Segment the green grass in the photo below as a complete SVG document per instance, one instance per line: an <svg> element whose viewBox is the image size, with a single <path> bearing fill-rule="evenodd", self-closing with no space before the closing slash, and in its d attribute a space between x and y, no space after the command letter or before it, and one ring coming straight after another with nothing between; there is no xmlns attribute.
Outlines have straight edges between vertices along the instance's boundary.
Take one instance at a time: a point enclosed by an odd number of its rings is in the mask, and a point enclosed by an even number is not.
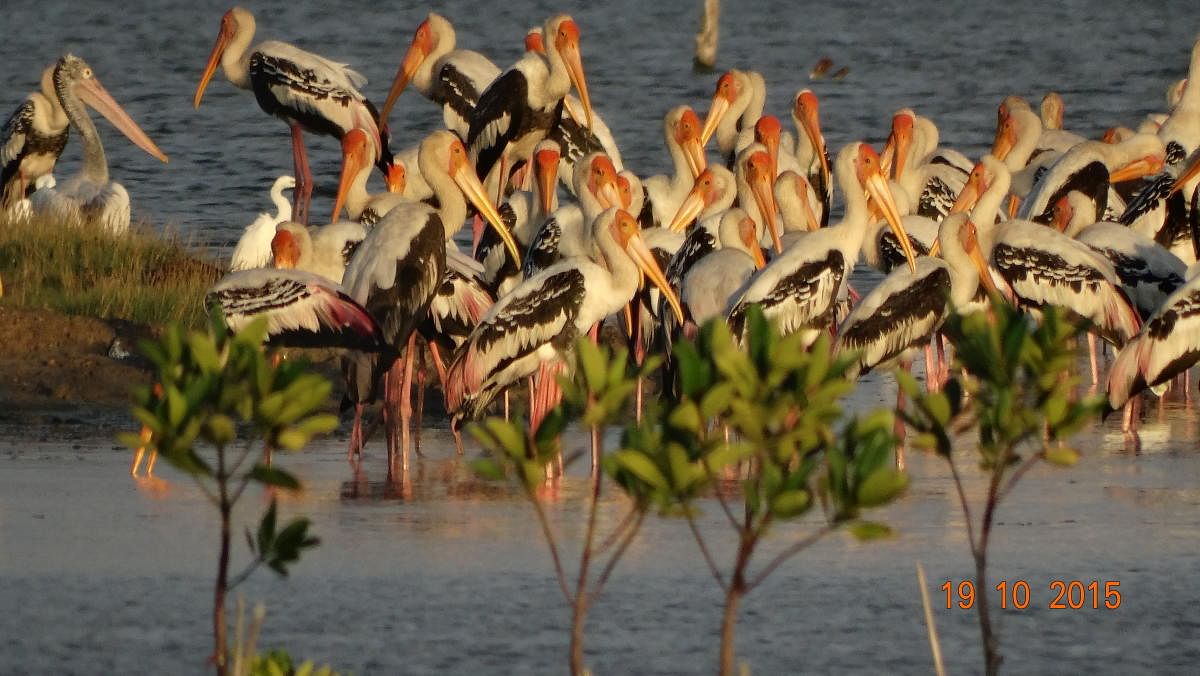
<svg viewBox="0 0 1200 676"><path fill-rule="evenodd" d="M113 237L91 223L65 224L43 217L21 222L0 214L0 278L4 287L0 304L55 310L69 314L121 319L156 326L175 320L189 326L200 325L204 316L203 297L222 271L215 261L191 248L174 235L161 235L145 224L135 224L128 234Z"/></svg>

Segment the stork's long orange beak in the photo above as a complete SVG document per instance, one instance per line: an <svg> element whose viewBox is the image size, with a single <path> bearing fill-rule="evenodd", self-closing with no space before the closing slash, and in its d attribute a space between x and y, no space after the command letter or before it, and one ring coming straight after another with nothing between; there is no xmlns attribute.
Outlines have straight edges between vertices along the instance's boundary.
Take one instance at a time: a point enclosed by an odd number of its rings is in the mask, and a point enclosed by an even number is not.
<svg viewBox="0 0 1200 676"><path fill-rule="evenodd" d="M815 94L806 89L796 97L795 110L796 117L800 122L804 132L809 139L819 159L821 170L821 174L824 185L830 185L830 169L826 152L825 142L820 130L819 113L819 104Z"/></svg>
<svg viewBox="0 0 1200 676"><path fill-rule="evenodd" d="M419 27L399 67L380 114L381 123L385 123L389 118L390 112L398 98L410 82L421 65L427 57L432 46L429 31L428 21L424 21Z"/></svg>
<svg viewBox="0 0 1200 676"><path fill-rule="evenodd" d="M702 147L706 146L725 115L728 111L736 95L736 81L732 72L725 72L719 80L701 131L700 142Z"/></svg>
<svg viewBox="0 0 1200 676"><path fill-rule="evenodd" d="M226 12L222 19L219 33L194 96L193 103L195 109L199 107L203 94L215 71L227 46L234 36L236 26L231 10Z"/></svg>
<svg viewBox="0 0 1200 676"><path fill-rule="evenodd" d="M535 152L535 175L540 195L540 205L543 214L550 214L553 210L556 196L558 169L560 154L553 150L544 149Z"/></svg>
<svg viewBox="0 0 1200 676"><path fill-rule="evenodd" d="M1126 164L1110 173L1110 183L1118 183L1138 179L1162 171L1164 164L1164 158L1156 155L1147 155Z"/></svg>
<svg viewBox="0 0 1200 676"><path fill-rule="evenodd" d="M747 178L756 204L762 216L768 227L776 253L782 253L782 243L776 214L777 210L773 189L773 181L770 171L770 159L768 154L761 150L752 154L747 161Z"/></svg>
<svg viewBox="0 0 1200 676"><path fill-rule="evenodd" d="M359 128L353 128L344 134L342 141L343 155L342 169L333 212L331 222L337 221L343 208L349 190L354 181L365 169L369 169L372 163L368 155L368 139L367 132Z"/></svg>
<svg viewBox="0 0 1200 676"><path fill-rule="evenodd" d="M985 189L985 166L980 163L975 166L951 208L949 214L969 212L975 205Z"/></svg>
<svg viewBox="0 0 1200 676"><path fill-rule="evenodd" d="M901 245L911 269L916 272L916 255L903 225L888 184L882 173L878 156L868 144L861 144L859 152L858 173L860 183L879 208Z"/></svg>
<svg viewBox="0 0 1200 676"><path fill-rule="evenodd" d="M624 210L617 212L613 227L617 230L616 236L635 263L646 277L658 287L674 312L677 320L682 324L684 317L680 301L668 282L653 254L643 240L635 219Z"/></svg>
<svg viewBox="0 0 1200 676"><path fill-rule="evenodd" d="M451 178L466 198L496 231L503 241L517 267L521 266L521 254L513 237L504 224L495 206L487 196L485 190L467 156L467 151L460 141L456 140L451 144L449 173Z"/></svg>
<svg viewBox="0 0 1200 676"><path fill-rule="evenodd" d="M579 96L584 109L587 127L591 129L593 121L593 110L582 63L579 42L579 29L573 20L567 19L559 24L559 32L555 39L556 46L567 67L568 75Z"/></svg>

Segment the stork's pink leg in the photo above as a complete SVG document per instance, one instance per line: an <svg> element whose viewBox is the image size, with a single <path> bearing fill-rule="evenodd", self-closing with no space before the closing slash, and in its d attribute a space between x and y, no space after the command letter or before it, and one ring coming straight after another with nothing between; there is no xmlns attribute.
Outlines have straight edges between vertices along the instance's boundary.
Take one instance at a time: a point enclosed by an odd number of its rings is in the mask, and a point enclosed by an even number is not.
<svg viewBox="0 0 1200 676"><path fill-rule="evenodd" d="M903 421L899 416L899 412L903 411L905 406L905 396L903 388L897 387L897 401L896 406L897 416L894 423L894 433L897 439L895 461L897 470L904 470L906 465L905 458L904 442L906 434L906 429ZM907 372L911 373L911 361L905 360L901 360L901 367Z"/></svg>
<svg viewBox="0 0 1200 676"><path fill-rule="evenodd" d="M1092 380L1091 392L1095 392L1100 384L1099 371L1097 352L1097 341L1095 333L1089 331L1088 336L1089 356Z"/></svg>
<svg viewBox="0 0 1200 676"><path fill-rule="evenodd" d="M419 456L423 455L421 451L421 442L426 382L427 377L425 360L424 356L425 352L423 348L418 350L414 356L417 360L416 369L416 384L417 394L416 417L416 426L414 444L415 451Z"/></svg>
<svg viewBox="0 0 1200 676"><path fill-rule="evenodd" d="M389 479L393 474L397 466L396 461L398 448L397 421L400 406L399 402L400 388L403 376L404 362L400 359L396 359L385 376L383 412L384 413L385 433L387 445L388 467Z"/></svg>
<svg viewBox="0 0 1200 676"><path fill-rule="evenodd" d="M934 339L936 344L937 358L937 370L936 372L939 392L948 381L949 375L949 368L946 357L945 344L944 338L940 332L936 332Z"/></svg>
<svg viewBox="0 0 1200 676"><path fill-rule="evenodd" d="M403 470L407 471L409 467L409 453L411 445L411 431L410 427L412 413L411 392L413 376L413 367L415 359L415 350L416 332L411 332L405 354L402 387L400 394L400 406L402 465Z"/></svg>
<svg viewBox="0 0 1200 676"><path fill-rule="evenodd" d="M601 323L598 322L589 329L588 334L593 344L598 344L598 341L601 327Z"/></svg>
<svg viewBox="0 0 1200 676"><path fill-rule="evenodd" d="M936 392L939 388L938 368L931 344L927 343L924 347L925 365L926 372L925 377L927 392Z"/></svg>
<svg viewBox="0 0 1200 676"><path fill-rule="evenodd" d="M354 417L351 430L347 459L354 462L361 458L363 444L362 415L363 417L364 404L360 403L356 403L354 407Z"/></svg>
<svg viewBox="0 0 1200 676"><path fill-rule="evenodd" d="M299 223L307 225L312 189L312 176L310 171L303 140L303 130L298 122L290 122L294 161L294 173L296 184L294 189L293 220Z"/></svg>

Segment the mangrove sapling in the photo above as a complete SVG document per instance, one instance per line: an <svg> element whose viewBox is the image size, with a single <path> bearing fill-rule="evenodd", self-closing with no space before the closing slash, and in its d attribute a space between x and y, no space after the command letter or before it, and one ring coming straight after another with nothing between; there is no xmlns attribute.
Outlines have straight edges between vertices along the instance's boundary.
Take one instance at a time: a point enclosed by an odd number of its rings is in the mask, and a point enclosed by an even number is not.
<svg viewBox="0 0 1200 676"><path fill-rule="evenodd" d="M273 498L253 535L247 528L246 539L253 557L243 570L230 577L232 509L251 483L274 489L299 490L300 482L287 471L258 462L247 463L261 440L271 448L298 451L316 434L330 432L338 424L335 416L316 412L332 390L329 381L309 371L303 360L287 361L275 366L262 346L266 333L266 321L256 321L234 336L229 333L219 314L212 315L207 331L184 332L177 324L169 325L160 341L142 343L142 351L154 365L156 386L135 389L133 414L149 431L149 446L174 467L191 477L220 515L220 539L213 608L214 660L218 674L227 674L226 595L262 564L284 576L303 550L319 543L308 533L309 521L299 517L278 529L276 504ZM122 441L137 449L148 443L141 435L125 434ZM238 442L238 425L252 434Z"/></svg>
<svg viewBox="0 0 1200 676"><path fill-rule="evenodd" d="M1066 467L1077 462L1079 454L1061 443L1102 410L1104 395L1076 399L1076 346L1085 329L1067 321L1062 312L1052 307L1043 308L1043 319L1035 326L1022 312L994 298L990 315L979 313L965 317L954 315L947 323L946 332L956 345L956 367L943 392L926 393L909 374L897 372L898 383L915 405L899 414L918 435L913 443L932 450L947 461L957 491L975 567L976 604L987 675L997 674L1002 660L998 637L989 612L987 570L990 537L999 505L1033 466L1043 461ZM970 505L953 452L953 433L977 427L979 463L988 483L983 505ZM983 508L978 523L973 517ZM1021 451L1023 447L1030 449L1023 458Z"/></svg>
<svg viewBox="0 0 1200 676"><path fill-rule="evenodd" d="M855 386L843 376L851 360L832 356L830 339L825 334L806 352L799 334L783 337L752 307L745 351L738 348L723 320L706 323L696 342L684 340L675 346L680 399L647 411L641 423L627 430L623 449L611 457L617 481L630 493L642 495L665 512L683 516L716 583L724 594L719 673L727 676L735 671L735 627L741 600L791 558L844 525L862 540L890 534L885 525L859 520L860 510L894 501L907 487L907 475L892 466L896 440L892 432L894 419L890 411L883 408L834 428L844 415L838 400ZM713 494L737 540L733 565L723 573L696 522L697 500ZM755 571L750 570L756 553L776 525L801 518L815 503L820 504L821 522L812 532L792 542ZM736 507L722 478L740 464L746 477L741 482L741 505Z"/></svg>
<svg viewBox="0 0 1200 676"><path fill-rule="evenodd" d="M467 428L491 456L474 462L474 470L483 477L495 480L512 477L521 488L533 508L548 546L559 588L573 615L568 662L574 676L584 673L584 630L587 614L630 545L639 533L649 506L646 495L629 491L630 505L627 513L606 537L599 539L597 520L603 477L597 465L610 475L619 470L604 453L603 441L605 429L624 416L636 387L636 380L657 367L659 360L652 357L646 360L637 374L629 374L627 352L622 348L615 353L594 344L584 335L575 344L575 362L571 377L558 376L563 397L560 404L550 412L531 436L517 424L494 416ZM593 464L583 540L576 578L572 585L563 567L558 540L543 508L538 492L548 479L547 471L560 456L559 436L569 420L579 420L590 432ZM593 561L607 554L607 559L593 580ZM583 454L573 454L564 461L567 466Z"/></svg>

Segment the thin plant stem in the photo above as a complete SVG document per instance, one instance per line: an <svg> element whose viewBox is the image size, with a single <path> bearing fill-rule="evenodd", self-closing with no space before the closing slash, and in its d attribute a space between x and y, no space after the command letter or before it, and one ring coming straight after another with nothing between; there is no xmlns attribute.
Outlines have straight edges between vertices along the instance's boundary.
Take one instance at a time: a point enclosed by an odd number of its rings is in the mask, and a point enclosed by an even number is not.
<svg viewBox="0 0 1200 676"><path fill-rule="evenodd" d="M592 489L590 495L587 525L580 559L578 576L572 605L573 609L572 628L570 647L570 661L571 673L575 676L583 673L583 628L590 600L587 590L588 584L588 574L591 563L603 476L598 470L591 473ZM598 458L601 452L601 431L599 426L592 426L591 435L593 454L593 470L598 467Z"/></svg>
<svg viewBox="0 0 1200 676"><path fill-rule="evenodd" d="M229 499L225 463L224 447L217 447L217 466L216 479L219 491L219 505L221 521L220 548L217 577L214 589L213 623L214 635L214 659L218 676L225 676L227 671L226 656L227 645L225 608L230 550L232 504Z"/></svg>
<svg viewBox="0 0 1200 676"><path fill-rule="evenodd" d="M708 463L707 458L703 458L701 464L704 469L709 481L714 483L714 494L731 525L736 530L740 530L741 526L733 513L731 508L722 494L716 478L711 468Z"/></svg>
<svg viewBox="0 0 1200 676"><path fill-rule="evenodd" d="M564 600L568 605L572 605L572 595L568 589L565 573L562 566L555 538L544 511L536 495L527 489L528 496L533 505L537 517L550 551L556 575Z"/></svg>
<svg viewBox="0 0 1200 676"><path fill-rule="evenodd" d="M596 554L601 554L606 551L614 544L620 540L622 535L629 525L634 522L643 510L639 509L638 505L634 504L618 524L602 543L595 550Z"/></svg>
<svg viewBox="0 0 1200 676"><path fill-rule="evenodd" d="M1045 451L1044 449L1028 457L1013 472L1000 490L997 498L997 502L1003 500L1010 493L1021 478L1039 461L1045 459Z"/></svg>
<svg viewBox="0 0 1200 676"><path fill-rule="evenodd" d="M952 455L947 455L946 457L954 481L966 524L967 531L970 548L973 554L977 552L972 515L963 484Z"/></svg>
<svg viewBox="0 0 1200 676"><path fill-rule="evenodd" d="M753 578L746 584L747 592L751 591L768 577L782 564L833 531L831 526L826 525L812 534L788 547L777 555Z"/></svg>
<svg viewBox="0 0 1200 676"><path fill-rule="evenodd" d="M600 594L613 571L629 546L640 531L645 515L645 511L639 511L633 525L628 532L610 558L593 587L588 601L589 607Z"/></svg>
<svg viewBox="0 0 1200 676"><path fill-rule="evenodd" d="M208 486L203 483L199 475L189 474L198 488L214 507L220 507L220 500L217 494L212 491Z"/></svg>
<svg viewBox="0 0 1200 676"><path fill-rule="evenodd" d="M936 676L946 676L936 625L928 592L926 578L922 564L918 561L916 565L917 574L922 601L924 618L927 628Z"/></svg>
<svg viewBox="0 0 1200 676"><path fill-rule="evenodd" d="M689 511L684 514L689 526L689 527L714 578L723 592L728 592L728 586L715 562L707 545L695 522L694 516Z"/></svg>

